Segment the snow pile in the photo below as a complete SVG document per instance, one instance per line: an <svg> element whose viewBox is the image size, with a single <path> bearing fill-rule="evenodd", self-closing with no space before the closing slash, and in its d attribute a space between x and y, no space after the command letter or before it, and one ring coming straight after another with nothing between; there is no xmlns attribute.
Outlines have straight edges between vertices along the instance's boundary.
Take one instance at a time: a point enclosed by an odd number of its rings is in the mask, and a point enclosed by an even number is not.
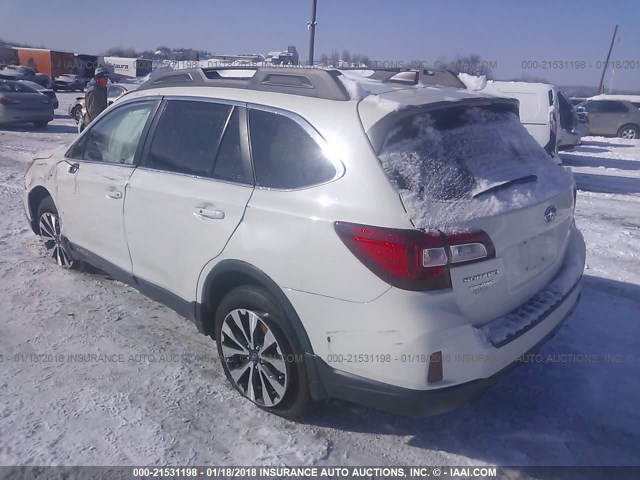
<svg viewBox="0 0 640 480"><path fill-rule="evenodd" d="M476 91L481 90L485 88L487 84L487 80L486 75L478 76L471 75L466 73L459 73L458 77L462 82L468 90Z"/></svg>
<svg viewBox="0 0 640 480"><path fill-rule="evenodd" d="M569 189L573 183L571 173L556 165L547 154L527 132L514 114L474 108L466 110L453 119L437 113L418 115L405 121L387 135L380 158L383 168L400 194L408 214L417 228L443 228L477 218L490 216L541 202ZM517 180L521 181L504 188L500 186Z"/></svg>

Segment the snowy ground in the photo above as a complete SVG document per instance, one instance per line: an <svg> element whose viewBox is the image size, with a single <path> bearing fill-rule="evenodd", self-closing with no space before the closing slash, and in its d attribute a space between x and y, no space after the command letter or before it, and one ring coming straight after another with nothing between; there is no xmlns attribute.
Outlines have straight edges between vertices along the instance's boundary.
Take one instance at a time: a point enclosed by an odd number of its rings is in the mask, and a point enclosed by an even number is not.
<svg viewBox="0 0 640 480"><path fill-rule="evenodd" d="M243 400L227 385L211 340L197 333L194 326L170 310L147 299L129 287L96 274L60 270L44 257L39 242L26 225L21 200L23 172L32 153L72 140L76 127L66 114L66 107L75 95L62 93L57 117L45 131L0 127L0 357L0 465L236 464L339 465L423 464L576 465L640 465L640 348L640 241L640 142L588 137L582 146L561 156L574 169L579 187L577 221L588 242L588 261L581 304L563 329L542 350L545 362L531 361L510 373L474 405L442 416L418 419L398 417L335 401L298 424L263 413ZM123 355L112 361L69 362L69 354Z"/></svg>

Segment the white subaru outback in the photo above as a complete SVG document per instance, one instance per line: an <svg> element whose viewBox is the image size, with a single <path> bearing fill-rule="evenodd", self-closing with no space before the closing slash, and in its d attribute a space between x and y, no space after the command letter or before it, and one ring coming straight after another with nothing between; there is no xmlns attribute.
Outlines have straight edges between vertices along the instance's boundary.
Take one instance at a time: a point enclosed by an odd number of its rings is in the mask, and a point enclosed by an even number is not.
<svg viewBox="0 0 640 480"><path fill-rule="evenodd" d="M585 259L585 243L574 222L575 186L570 172L555 164L518 121L517 101L450 87L425 86L421 72L353 71L283 68L181 70L164 73L121 98L97 118L69 148L36 159L27 172L24 202L29 222L57 263L68 268L86 261L181 313L214 339L226 376L239 393L264 409L288 417L299 416L313 399L339 398L390 411L413 415L439 413L471 402L515 363L553 334L577 305Z"/></svg>

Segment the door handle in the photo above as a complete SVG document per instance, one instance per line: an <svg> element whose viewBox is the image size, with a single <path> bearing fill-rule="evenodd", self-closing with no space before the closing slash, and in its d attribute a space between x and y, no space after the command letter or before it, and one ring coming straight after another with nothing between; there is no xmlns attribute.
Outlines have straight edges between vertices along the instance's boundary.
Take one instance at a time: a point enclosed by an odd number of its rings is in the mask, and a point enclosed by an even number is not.
<svg viewBox="0 0 640 480"><path fill-rule="evenodd" d="M123 196L122 192L115 190L108 190L106 191L106 195L108 198L117 199L121 199Z"/></svg>
<svg viewBox="0 0 640 480"><path fill-rule="evenodd" d="M225 212L220 210L214 209L209 209L202 207L196 207L195 212L194 210L194 215L205 218L217 220L225 219Z"/></svg>

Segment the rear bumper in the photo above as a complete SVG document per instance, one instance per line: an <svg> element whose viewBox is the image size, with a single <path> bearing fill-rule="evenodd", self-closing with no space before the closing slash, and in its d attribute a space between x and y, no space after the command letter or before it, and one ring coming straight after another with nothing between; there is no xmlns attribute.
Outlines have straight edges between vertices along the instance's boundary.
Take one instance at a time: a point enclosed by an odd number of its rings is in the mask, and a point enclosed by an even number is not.
<svg viewBox="0 0 640 480"><path fill-rule="evenodd" d="M459 313L449 317L444 309L437 310L427 321L428 310L421 309L422 313L417 319L406 310L407 316L400 314L399 304L394 301L393 315L387 313L383 303L373 302L373 311L360 305L356 311L364 312L361 327L368 326L370 330L347 331L348 321L343 319L341 331L334 330L328 323L332 317L332 310L321 310L329 352L324 353L314 345L317 356L310 356L313 366L312 377L317 378L326 396L339 398L390 412L413 415L438 414L470 403L521 361L524 356L536 350L556 332L575 308L579 299L586 252L583 237L577 229L573 229L563 265L554 278L532 298L509 313L483 325L451 324L461 317ZM435 382L428 382L429 356L441 351L443 362L443 380ZM375 314L384 318L387 330L376 330ZM355 316L351 316L351 324L359 319Z"/></svg>
<svg viewBox="0 0 640 480"><path fill-rule="evenodd" d="M441 414L467 405L478 399L481 395L494 385L505 375L521 363L519 358L489 377L475 380L449 387L430 390L416 390L394 386L337 370L331 367L319 357L311 356L308 360L314 361L314 368L320 384L328 397L337 398L391 413L410 416L424 416ZM579 294L571 308L556 326L528 351L523 353L522 357L534 353L560 329L577 305L579 298Z"/></svg>

